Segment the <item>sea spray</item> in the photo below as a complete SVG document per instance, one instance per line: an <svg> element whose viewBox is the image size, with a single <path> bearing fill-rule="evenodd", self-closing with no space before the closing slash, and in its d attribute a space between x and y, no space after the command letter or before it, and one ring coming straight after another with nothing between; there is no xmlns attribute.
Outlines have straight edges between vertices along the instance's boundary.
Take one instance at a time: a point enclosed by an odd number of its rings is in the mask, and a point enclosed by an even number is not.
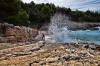
<svg viewBox="0 0 100 66"><path fill-rule="evenodd" d="M66 25L67 23L65 22L69 21L69 20L68 16L63 15L65 14L60 14L56 13L51 19L51 21L50 26L48 31L50 35L51 34L52 34L51 38L54 40L56 41L54 42L67 42L67 43L71 42L71 39L68 38L68 32L69 32Z"/></svg>

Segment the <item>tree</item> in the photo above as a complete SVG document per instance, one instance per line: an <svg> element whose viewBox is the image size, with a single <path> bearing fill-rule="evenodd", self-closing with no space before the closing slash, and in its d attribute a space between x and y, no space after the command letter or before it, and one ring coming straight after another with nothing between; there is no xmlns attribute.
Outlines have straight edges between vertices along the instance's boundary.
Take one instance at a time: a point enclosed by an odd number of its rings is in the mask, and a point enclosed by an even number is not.
<svg viewBox="0 0 100 66"><path fill-rule="evenodd" d="M30 22L28 20L29 16L30 15L26 13L28 12L24 11L26 10L20 9L18 13L19 23L17 24L22 25L29 26Z"/></svg>
<svg viewBox="0 0 100 66"><path fill-rule="evenodd" d="M88 10L86 12L80 11L79 10L73 11L69 8L61 7L53 5L55 4L50 3L50 4L48 3L36 4L32 1L29 3L24 3L20 0L0 0L0 22L4 21L10 23L14 24L15 25L23 25L28 26L31 21L31 24L39 24L39 25L50 22L50 18L54 15L54 13L58 12L59 13L65 14L65 15L69 16L70 19L74 21L82 21L93 22L95 21L100 22L100 14L99 12L95 12Z"/></svg>
<svg viewBox="0 0 100 66"><path fill-rule="evenodd" d="M29 24L28 20L29 16L26 12L26 11L21 8L21 2L22 4L24 3L20 1L22 0L2 0L0 3L0 9L2 9L0 12L0 17L2 20L15 25L23 25L28 26Z"/></svg>
<svg viewBox="0 0 100 66"><path fill-rule="evenodd" d="M50 19L50 18L54 13L54 12L50 7L46 6L44 6L43 8L42 6L41 12L41 16L45 21L49 19Z"/></svg>

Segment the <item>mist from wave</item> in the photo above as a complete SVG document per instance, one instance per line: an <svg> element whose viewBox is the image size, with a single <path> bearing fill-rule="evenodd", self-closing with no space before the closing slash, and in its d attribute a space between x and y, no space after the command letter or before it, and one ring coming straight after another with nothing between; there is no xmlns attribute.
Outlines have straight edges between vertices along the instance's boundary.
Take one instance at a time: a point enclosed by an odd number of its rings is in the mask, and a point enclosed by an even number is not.
<svg viewBox="0 0 100 66"><path fill-rule="evenodd" d="M68 30L66 25L65 25L68 20L69 22L69 17L64 15L65 14L60 14L56 13L51 19L51 21L50 26L48 31L49 33L49 40L52 40L53 42L62 43L75 43L84 42L91 43L100 44L100 29L96 31L87 30L85 31L81 30L77 31L72 31Z"/></svg>
<svg viewBox="0 0 100 66"><path fill-rule="evenodd" d="M67 42L68 43L72 42L71 39L68 38L68 34L69 30L68 30L66 25L65 24L68 20L69 22L69 17L64 15L65 14L60 14L56 13L51 19L51 21L50 26L48 31L50 35L51 33L52 37L51 38L56 42L62 43L63 42Z"/></svg>

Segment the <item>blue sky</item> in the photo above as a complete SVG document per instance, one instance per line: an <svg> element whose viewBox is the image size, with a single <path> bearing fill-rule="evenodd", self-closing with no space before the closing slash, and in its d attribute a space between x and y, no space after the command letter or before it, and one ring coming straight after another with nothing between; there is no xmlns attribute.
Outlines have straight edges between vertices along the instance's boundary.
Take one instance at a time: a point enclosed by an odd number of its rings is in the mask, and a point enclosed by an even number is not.
<svg viewBox="0 0 100 66"><path fill-rule="evenodd" d="M73 9L71 10L76 10L77 9L83 11L89 10L88 9L92 11L96 11L100 12L100 0L21 0L24 2L28 3L32 1L34 1L36 3L54 3L57 7L57 5L62 7L63 6L69 8Z"/></svg>

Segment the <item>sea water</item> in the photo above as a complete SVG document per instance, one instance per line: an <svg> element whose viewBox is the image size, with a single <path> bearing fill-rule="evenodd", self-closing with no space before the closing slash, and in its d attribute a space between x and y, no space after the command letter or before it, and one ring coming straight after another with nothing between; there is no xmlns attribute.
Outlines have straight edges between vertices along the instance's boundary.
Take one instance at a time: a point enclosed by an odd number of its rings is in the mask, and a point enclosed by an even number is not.
<svg viewBox="0 0 100 66"><path fill-rule="evenodd" d="M51 42L66 43L73 43L71 42L76 43L84 42L91 43L100 44L100 29L98 30L92 30L94 31L89 30L85 30L71 31L67 29L67 26L62 25L67 22L68 20L69 22L69 18L67 16L60 14L55 14L51 19L51 21L50 26L48 31L49 33L48 37L45 38ZM98 28L100 28L99 26Z"/></svg>
<svg viewBox="0 0 100 66"><path fill-rule="evenodd" d="M68 38L69 38L77 42L77 43L81 42L85 42L90 43L100 44L100 30L97 30L93 31L72 31L68 33Z"/></svg>

